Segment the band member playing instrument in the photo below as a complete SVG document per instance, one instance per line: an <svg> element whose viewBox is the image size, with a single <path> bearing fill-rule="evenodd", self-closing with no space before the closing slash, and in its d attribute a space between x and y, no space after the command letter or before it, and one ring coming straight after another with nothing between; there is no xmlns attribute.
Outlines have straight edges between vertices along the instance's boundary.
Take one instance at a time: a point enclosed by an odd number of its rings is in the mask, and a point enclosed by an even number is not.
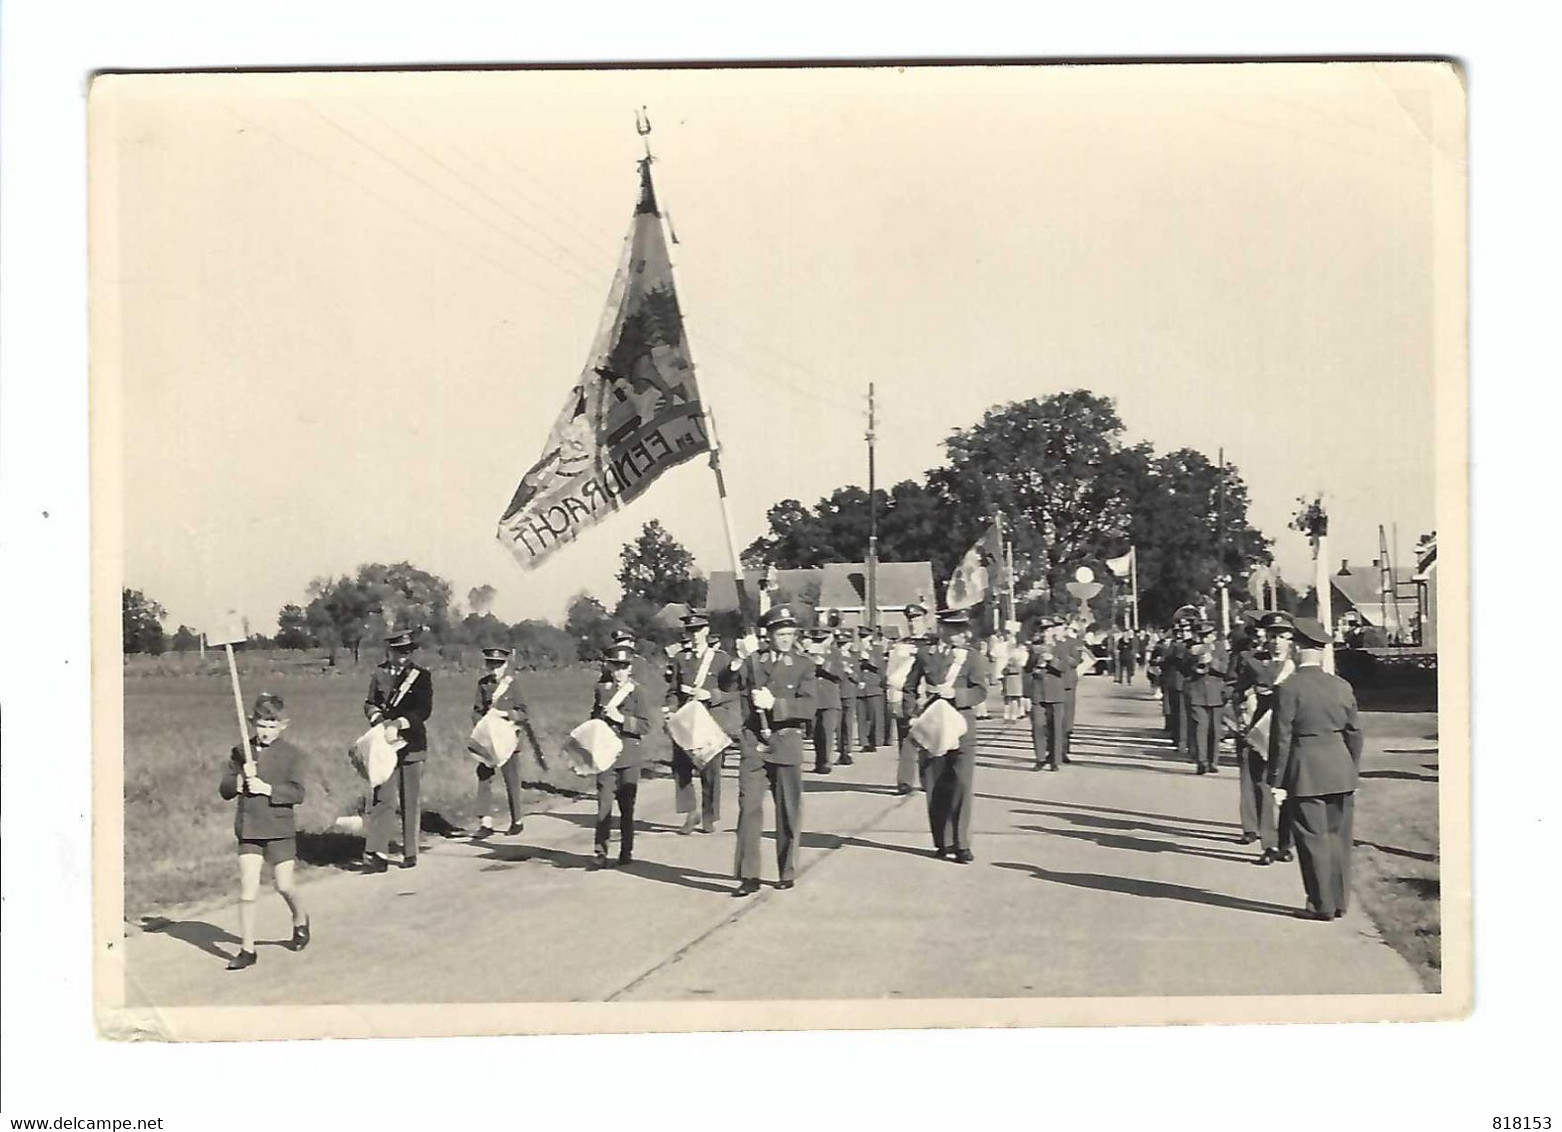
<svg viewBox="0 0 1562 1132"><path fill-rule="evenodd" d="M373 788L366 823L367 872L384 872L388 867L388 849L395 816L395 800L399 796L402 819L402 868L416 867L421 822L420 791L423 765L427 756L426 724L433 707L432 677L428 670L412 662L411 656L417 646L411 631L402 631L386 637L387 660L373 672L364 707L370 725L384 725L388 736L405 741L398 753L396 770L391 779Z"/></svg>
<svg viewBox="0 0 1562 1132"><path fill-rule="evenodd" d="M610 646L605 658L609 676L596 686L592 717L607 722L623 743L622 749L612 767L596 775L598 805L595 832L595 868L607 867L614 803L618 806L621 844L617 864L627 865L633 862L634 817L642 760L642 738L648 729L647 716L640 688L631 680L635 650L628 643Z"/></svg>

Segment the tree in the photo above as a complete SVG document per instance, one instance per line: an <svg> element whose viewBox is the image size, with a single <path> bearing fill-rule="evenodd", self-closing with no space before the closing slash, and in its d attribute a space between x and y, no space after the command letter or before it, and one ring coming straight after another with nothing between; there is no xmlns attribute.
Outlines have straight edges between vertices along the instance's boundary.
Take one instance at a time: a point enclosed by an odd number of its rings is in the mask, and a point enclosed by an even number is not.
<svg viewBox="0 0 1562 1132"><path fill-rule="evenodd" d="M605 607L595 597L583 592L572 599L567 609L565 631L575 643L577 658L584 660L594 660L599 658L611 642L612 621Z"/></svg>
<svg viewBox="0 0 1562 1132"><path fill-rule="evenodd" d="M811 568L834 562L858 562L866 559L870 528L870 500L867 492L856 485L845 486L817 502L811 510L793 498L781 501L767 512L770 533L756 540L743 552L743 560L749 567ZM879 556L881 561L924 561L942 553L948 539L949 501L917 481L906 479L887 492L877 490Z"/></svg>
<svg viewBox="0 0 1562 1132"><path fill-rule="evenodd" d="M1191 603L1218 609L1219 599L1213 580L1220 574L1245 578L1255 565L1271 561L1270 541L1247 523L1248 493L1237 469L1227 464L1223 510L1221 503L1221 467L1199 451L1183 448L1150 461L1141 470L1133 495L1131 541L1137 550L1142 618L1149 624L1166 623L1179 605ZM1253 600L1240 586L1232 589L1233 601ZM1222 510L1224 518L1224 548L1221 535Z"/></svg>
<svg viewBox="0 0 1562 1132"><path fill-rule="evenodd" d="M140 591L122 587L122 617L123 647L125 653L146 653L159 656L164 650L165 642L162 620L168 615L166 609Z"/></svg>
<svg viewBox="0 0 1562 1132"><path fill-rule="evenodd" d="M189 626L181 624L172 637L171 646L174 651L182 654L199 649L200 645L199 635Z"/></svg>
<svg viewBox="0 0 1562 1132"><path fill-rule="evenodd" d="M472 614L483 615L491 612L493 602L497 592L494 586L490 584L484 584L469 590L467 597L467 605Z"/></svg>
<svg viewBox="0 0 1562 1132"><path fill-rule="evenodd" d="M448 581L403 561L390 565L374 563L359 566L356 577L316 578L309 585L310 602L304 609L305 623L315 639L330 648L330 662L334 665L337 647L351 649L355 664L359 659L362 640L397 630L428 631L436 641L444 641L449 633L451 586Z"/></svg>
<svg viewBox="0 0 1562 1132"><path fill-rule="evenodd" d="M514 652L514 664L529 669L557 667L578 660L578 646L568 632L544 620L524 620L512 626L510 638Z"/></svg>
<svg viewBox="0 0 1562 1132"><path fill-rule="evenodd" d="M625 596L641 598L659 609L669 603L703 605L706 594L706 581L696 573L694 556L666 531L658 520L652 519L645 524L637 537L622 548L617 578Z"/></svg>
<svg viewBox="0 0 1562 1132"><path fill-rule="evenodd" d="M300 650L313 647L318 643L310 630L307 616L303 608L296 604L286 604L279 612L277 620L278 630L275 639L276 646L283 649Z"/></svg>

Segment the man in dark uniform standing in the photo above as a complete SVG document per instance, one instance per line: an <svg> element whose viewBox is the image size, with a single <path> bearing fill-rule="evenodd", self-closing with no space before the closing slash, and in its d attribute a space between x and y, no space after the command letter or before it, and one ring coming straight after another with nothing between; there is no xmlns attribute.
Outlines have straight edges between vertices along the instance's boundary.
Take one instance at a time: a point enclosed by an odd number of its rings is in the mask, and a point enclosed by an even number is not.
<svg viewBox="0 0 1562 1132"><path fill-rule="evenodd" d="M1262 642L1262 653L1252 655L1247 663L1248 674L1239 674L1238 683L1245 686L1251 682L1250 709L1242 742L1242 797L1240 817L1244 831L1256 831L1262 852L1256 863L1263 866L1293 860L1294 825L1291 804L1279 806L1266 781L1269 764L1274 690L1295 672L1293 629L1289 615L1278 611L1265 614L1253 629ZM1244 841L1252 841L1244 832ZM1262 722L1263 728L1254 730Z"/></svg>
<svg viewBox="0 0 1562 1132"><path fill-rule="evenodd" d="M812 659L796 654L797 618L789 606L772 608L766 619L770 642L765 650L749 652L728 681L740 692L742 714L738 825L735 872L740 882L734 896L748 896L758 891L765 792L768 788L776 807L776 848L780 890L793 888L796 856L801 840L802 775L805 727L815 716L816 675Z"/></svg>
<svg viewBox="0 0 1562 1132"><path fill-rule="evenodd" d="M830 774L835 762L841 727L842 696L841 687L845 672L845 663L828 629L817 627L807 631L808 653L814 663L815 683L815 713L811 728L814 753L814 773Z"/></svg>
<svg viewBox="0 0 1562 1132"><path fill-rule="evenodd" d="M942 610L938 616L941 640L920 653L906 684L906 717L910 719L935 700L946 700L965 719L966 729L954 751L942 753L919 752L920 769L927 797L929 821L936 855L965 865L974 861L970 832L973 811L977 705L986 702L988 691L988 661L970 641L969 615L964 609Z"/></svg>
<svg viewBox="0 0 1562 1132"><path fill-rule="evenodd" d="M1347 681L1323 671L1324 651L1330 638L1323 626L1313 619L1296 619L1293 630L1298 647L1297 670L1276 688L1268 781L1279 804L1291 800L1296 828L1297 850L1308 905L1297 914L1305 919L1330 920L1342 916L1348 907L1354 799L1363 745L1354 693Z"/></svg>
<svg viewBox="0 0 1562 1132"><path fill-rule="evenodd" d="M410 660L417 643L409 630L385 637L388 659L373 671L364 707L370 725L383 725L392 738L398 736L405 741L397 756L397 767L391 778L373 790L365 826L368 872L384 872L388 867L388 848L394 821L396 799L399 795L402 817L403 869L416 866L421 822L420 797L421 774L427 751L426 723L432 711L433 694L431 673Z"/></svg>
<svg viewBox="0 0 1562 1132"><path fill-rule="evenodd" d="M837 628L835 632L835 646L841 657L843 670L840 685L841 706L838 739L838 763L843 766L853 765L854 761L852 754L858 729L858 703L860 696L860 659L855 643L855 634L850 628Z"/></svg>
<svg viewBox="0 0 1562 1132"><path fill-rule="evenodd" d="M886 651L882 636L878 630L863 626L858 629L860 643L859 670L861 686L858 699L860 748L863 753L873 753L880 745L885 733L884 671L886 660Z"/></svg>
<svg viewBox="0 0 1562 1132"><path fill-rule="evenodd" d="M1169 642L1162 654L1161 663L1163 698L1163 709L1166 719L1167 731L1180 757L1188 753L1187 738L1185 734L1186 709L1183 694L1184 681L1183 666L1186 646L1184 638L1184 621L1178 620L1174 624Z"/></svg>
<svg viewBox="0 0 1562 1132"><path fill-rule="evenodd" d="M1067 747L1068 702L1077 683L1079 658L1073 640L1065 637L1062 623L1055 618L1046 618L1041 624L1043 639L1033 651L1028 676L1034 758L1033 770L1058 771L1060 761L1068 762Z"/></svg>
<svg viewBox="0 0 1562 1132"><path fill-rule="evenodd" d="M1197 640L1184 654L1184 695L1187 705L1187 726L1190 749L1200 775L1217 773L1222 713L1226 701L1229 654L1224 644L1218 640L1215 626L1210 621L1200 621L1195 628Z"/></svg>
<svg viewBox="0 0 1562 1132"><path fill-rule="evenodd" d="M512 655L510 648L488 647L482 650L486 672L478 680L473 706L473 725L491 710L499 710L517 728L527 719L527 709L517 692L512 678L504 686L503 694L495 698L505 676L505 667ZM518 755L513 750L498 771L505 784L510 820L506 835L513 836L522 832L521 804L522 796ZM479 816L479 827L474 836L482 839L495 833L491 814L494 767L479 762L476 768L477 788L475 807Z"/></svg>
<svg viewBox="0 0 1562 1132"><path fill-rule="evenodd" d="M711 642L708 614L701 610L692 610L680 619L684 633L683 648L670 662L663 716L668 716L692 700L701 701L716 723L731 737L737 733L736 707L737 695L728 679L726 688L721 685L733 667L733 657ZM695 831L711 834L720 818L722 754L711 757L702 768L697 766L691 753L674 743L671 763L675 786L675 811L687 817L678 832L684 836ZM696 809L694 779L699 778L700 804Z"/></svg>

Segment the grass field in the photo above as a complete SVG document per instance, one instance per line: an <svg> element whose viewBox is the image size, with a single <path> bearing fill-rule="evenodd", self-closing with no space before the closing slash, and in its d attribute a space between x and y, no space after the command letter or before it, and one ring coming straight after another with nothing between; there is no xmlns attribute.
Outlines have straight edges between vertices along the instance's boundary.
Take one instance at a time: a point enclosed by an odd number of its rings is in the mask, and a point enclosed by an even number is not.
<svg viewBox="0 0 1562 1132"><path fill-rule="evenodd" d="M1413 965L1429 992L1441 990L1441 904L1439 859L1438 716L1432 713L1363 712L1361 723L1367 739L1355 809L1353 872L1353 891L1386 940Z"/></svg>
<svg viewBox="0 0 1562 1132"><path fill-rule="evenodd" d="M229 681L220 653L211 652L203 664L195 657L129 658L124 679L125 914L129 920L168 907L202 901L236 888L233 805L218 798L217 787L238 732ZM372 662L326 669L321 657L262 653L241 657L241 679L247 705L262 690L282 695L292 722L286 736L311 758L304 803L298 808L302 876L357 860L363 839L331 831L338 817L362 813L364 784L345 758L348 745L367 726L362 708ZM433 664L435 692L423 786L424 829L432 832L474 822L475 760L465 752L479 667ZM518 673L517 679L545 759L555 753L567 732L589 715L597 668L583 665L569 669ZM555 764L550 767L524 741L519 754L528 810L543 807L559 795L591 789L590 782ZM654 664L638 665L636 677L659 703L663 685ZM647 744L648 761L665 761L671 752L658 728ZM495 812L504 813L504 786L494 781Z"/></svg>

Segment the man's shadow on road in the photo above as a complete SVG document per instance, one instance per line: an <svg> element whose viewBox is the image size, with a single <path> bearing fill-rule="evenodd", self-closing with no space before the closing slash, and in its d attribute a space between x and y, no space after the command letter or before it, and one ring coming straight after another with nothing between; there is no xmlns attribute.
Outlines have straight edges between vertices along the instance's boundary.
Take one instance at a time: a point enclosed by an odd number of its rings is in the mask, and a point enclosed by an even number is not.
<svg viewBox="0 0 1562 1132"><path fill-rule="evenodd" d="M1169 852L1235 863L1250 863L1255 858L1235 853L1216 852L1200 847L1184 845L1170 841L1132 836L1095 830L1068 829L1031 825L1019 825L1018 830L1087 841L1105 847L1144 853L1160 853Z"/></svg>
<svg viewBox="0 0 1562 1132"><path fill-rule="evenodd" d="M727 875L637 858L630 864L599 870L605 873L615 873L640 879L703 891L728 894L735 882ZM533 861L542 862L554 868L572 870L594 870L596 856L555 848L531 846L493 846L479 858L497 862L486 868L505 868Z"/></svg>
<svg viewBox="0 0 1562 1132"><path fill-rule="evenodd" d="M1090 873L1078 873L1049 870L1040 866L1016 862L994 862L993 867L1028 873L1036 879L1071 886L1157 899L1167 899L1254 913L1292 917L1296 913L1294 908L1167 882Z"/></svg>
<svg viewBox="0 0 1562 1132"><path fill-rule="evenodd" d="M1083 813L1072 813L1073 807L1067 803L1053 803L1039 799L1035 804L1039 806L1051 806L1051 810L1034 809L1030 810L1016 809L1010 812L1021 816L1042 817L1061 819L1077 825L1102 829L1166 834L1175 837L1188 837L1231 844L1233 839L1229 834L1186 827L1180 827L1149 821L1129 821Z"/></svg>
<svg viewBox="0 0 1562 1132"><path fill-rule="evenodd" d="M1230 829L1237 828L1237 823L1190 817L1184 818L1178 815L1092 805L1078 802L1050 802L1045 799L1019 797L977 792L976 797L999 802L1012 802L1023 806L1054 805L1073 811L1079 811L1136 818L1147 818L1165 822L1183 821L1195 825Z"/></svg>

